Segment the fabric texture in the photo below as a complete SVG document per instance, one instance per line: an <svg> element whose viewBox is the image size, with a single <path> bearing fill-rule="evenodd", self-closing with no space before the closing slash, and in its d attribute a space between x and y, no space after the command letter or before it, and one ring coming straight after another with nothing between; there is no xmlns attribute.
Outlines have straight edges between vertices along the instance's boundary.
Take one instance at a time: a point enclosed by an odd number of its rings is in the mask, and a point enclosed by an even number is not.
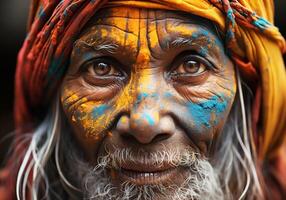
<svg viewBox="0 0 286 200"><path fill-rule="evenodd" d="M286 49L285 40L273 24L274 12L273 0L162 0L141 1L105 0L34 0L32 4L27 37L19 54L16 74L15 101L15 119L18 136L34 128L38 123L57 90L64 75L73 43L88 20L101 8L107 6L125 6L160 9L177 10L196 15L211 20L225 33L225 46L231 57L238 66L243 78L250 83L255 94L252 120L253 134L258 159L262 166L266 160L270 160L275 170L281 170L281 165L285 167L285 150L283 150L283 143L286 130L286 77L282 54Z"/></svg>

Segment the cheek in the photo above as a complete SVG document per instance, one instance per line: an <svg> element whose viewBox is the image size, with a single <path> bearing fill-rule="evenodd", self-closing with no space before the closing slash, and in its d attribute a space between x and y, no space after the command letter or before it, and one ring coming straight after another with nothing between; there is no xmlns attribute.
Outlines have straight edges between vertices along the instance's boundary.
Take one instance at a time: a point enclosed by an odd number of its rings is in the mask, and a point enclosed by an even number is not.
<svg viewBox="0 0 286 200"><path fill-rule="evenodd" d="M88 102L80 105L75 108L74 108L73 112L65 111L67 114L72 125L76 127L76 129L81 131L78 133L81 137L90 138L97 140L98 140L104 136L105 132L104 130L106 130L109 125L111 120L109 119L113 118L112 112L112 108L105 104L103 104L96 102Z"/></svg>
<svg viewBox="0 0 286 200"><path fill-rule="evenodd" d="M186 90L185 94L186 93L192 97L188 97L188 101L185 105L185 109L190 122L191 132L197 133L201 135L207 135L210 133L214 134L219 132L225 123L233 103L236 92L236 82L235 77L233 73L229 73L225 78L212 77L210 81L197 89L190 90Z"/></svg>
<svg viewBox="0 0 286 200"><path fill-rule="evenodd" d="M129 87L125 87L123 90L114 101L109 99L109 101L105 101L101 100L98 101L94 100L93 101L89 100L85 97L82 97L68 90L64 90L61 95L61 100L64 112L65 112L72 127L77 136L82 138L96 140L96 141L100 140L108 133L108 129L118 114L120 112L130 106L132 100L132 96L127 92L131 89Z"/></svg>
<svg viewBox="0 0 286 200"><path fill-rule="evenodd" d="M218 126L222 124L221 122L225 121L225 119L229 111L232 104L232 98L223 94L219 94L221 95L216 95L207 100L203 100L199 102L188 102L186 106L188 115L191 120L191 124L193 131L193 132L202 133L204 132L217 129Z"/></svg>
<svg viewBox="0 0 286 200"><path fill-rule="evenodd" d="M234 70L230 70L224 72L221 77L217 76L212 77L211 81L205 86L205 91L207 91L208 95L206 95L204 99L200 99L196 102L190 101L187 105L187 109L190 116L192 118L193 126L200 132L207 130L213 133L219 132L223 126L227 118L235 97L236 91L236 81L235 77Z"/></svg>
<svg viewBox="0 0 286 200"><path fill-rule="evenodd" d="M112 117L111 107L105 104L100 101L89 101L86 97L82 97L67 90L61 93L61 100L64 111L70 123L76 132L77 136L88 138L93 138L97 140L101 138L104 131L108 126L109 122Z"/></svg>
<svg viewBox="0 0 286 200"><path fill-rule="evenodd" d="M73 115L75 119L74 123L81 127L83 135L88 138L93 138L97 140L101 138L104 134L104 130L108 127L109 122L109 118L111 118L110 109L111 109L108 105L95 102L87 102L89 103L82 104L76 109Z"/></svg>

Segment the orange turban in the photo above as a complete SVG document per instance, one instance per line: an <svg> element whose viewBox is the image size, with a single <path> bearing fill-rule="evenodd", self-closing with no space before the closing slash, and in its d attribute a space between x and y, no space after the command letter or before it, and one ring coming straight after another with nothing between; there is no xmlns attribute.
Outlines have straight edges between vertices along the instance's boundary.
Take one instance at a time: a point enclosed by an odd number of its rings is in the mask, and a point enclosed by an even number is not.
<svg viewBox="0 0 286 200"><path fill-rule="evenodd" d="M35 123L43 109L47 107L54 92L64 74L73 42L85 24L96 12L100 8L106 6L123 6L183 11L208 19L216 24L225 34L225 44L233 60L238 66L245 79L253 84L256 95L253 107L253 133L257 141L256 148L258 153L258 157L261 162L266 159L274 158L280 160L280 168L286 165L281 164L286 156L281 154L281 150L286 130L286 77L282 54L286 49L285 40L273 24L274 12L273 0L157 0L143 1L135 0L131 1L125 0L61 0L33 0L30 17L29 33L19 54L16 76L15 107L16 128L20 130L18 134L22 134L28 124ZM281 174L281 176L286 178L286 174Z"/></svg>

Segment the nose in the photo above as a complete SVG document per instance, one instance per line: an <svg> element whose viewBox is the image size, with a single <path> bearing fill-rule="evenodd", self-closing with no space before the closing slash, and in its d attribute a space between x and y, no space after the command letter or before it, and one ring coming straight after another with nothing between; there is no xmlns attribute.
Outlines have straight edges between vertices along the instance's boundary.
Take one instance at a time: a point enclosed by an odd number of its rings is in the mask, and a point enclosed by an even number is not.
<svg viewBox="0 0 286 200"><path fill-rule="evenodd" d="M130 116L126 115L121 116L117 124L116 128L122 139L127 141L136 142L142 144L146 144L155 143L170 138L174 134L175 130L175 124L171 116L167 115L161 116L159 110L153 108L149 109L145 108L146 109L139 109L134 112L132 112Z"/></svg>

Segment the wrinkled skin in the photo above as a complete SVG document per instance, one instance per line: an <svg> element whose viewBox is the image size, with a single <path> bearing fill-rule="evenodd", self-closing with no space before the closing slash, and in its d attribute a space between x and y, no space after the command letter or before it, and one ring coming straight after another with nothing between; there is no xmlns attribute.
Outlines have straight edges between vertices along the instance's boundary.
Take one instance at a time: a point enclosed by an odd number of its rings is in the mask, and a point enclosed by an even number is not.
<svg viewBox="0 0 286 200"><path fill-rule="evenodd" d="M70 65L64 80L61 92L61 100L64 111L73 130L73 134L86 156L88 162L95 164L97 157L107 149L111 151L114 147L119 148L131 148L135 151L142 149L147 152L160 151L163 147L169 150L191 147L202 155L211 158L211 148L215 143L225 123L234 100L236 89L235 71L232 63L224 50L222 42L211 24L196 17L175 12L167 11L159 11L130 8L109 8L97 14L86 27L74 45L70 61ZM184 175L178 176L180 172L173 180L177 185L184 181ZM113 174L114 181L121 181L118 176Z"/></svg>

